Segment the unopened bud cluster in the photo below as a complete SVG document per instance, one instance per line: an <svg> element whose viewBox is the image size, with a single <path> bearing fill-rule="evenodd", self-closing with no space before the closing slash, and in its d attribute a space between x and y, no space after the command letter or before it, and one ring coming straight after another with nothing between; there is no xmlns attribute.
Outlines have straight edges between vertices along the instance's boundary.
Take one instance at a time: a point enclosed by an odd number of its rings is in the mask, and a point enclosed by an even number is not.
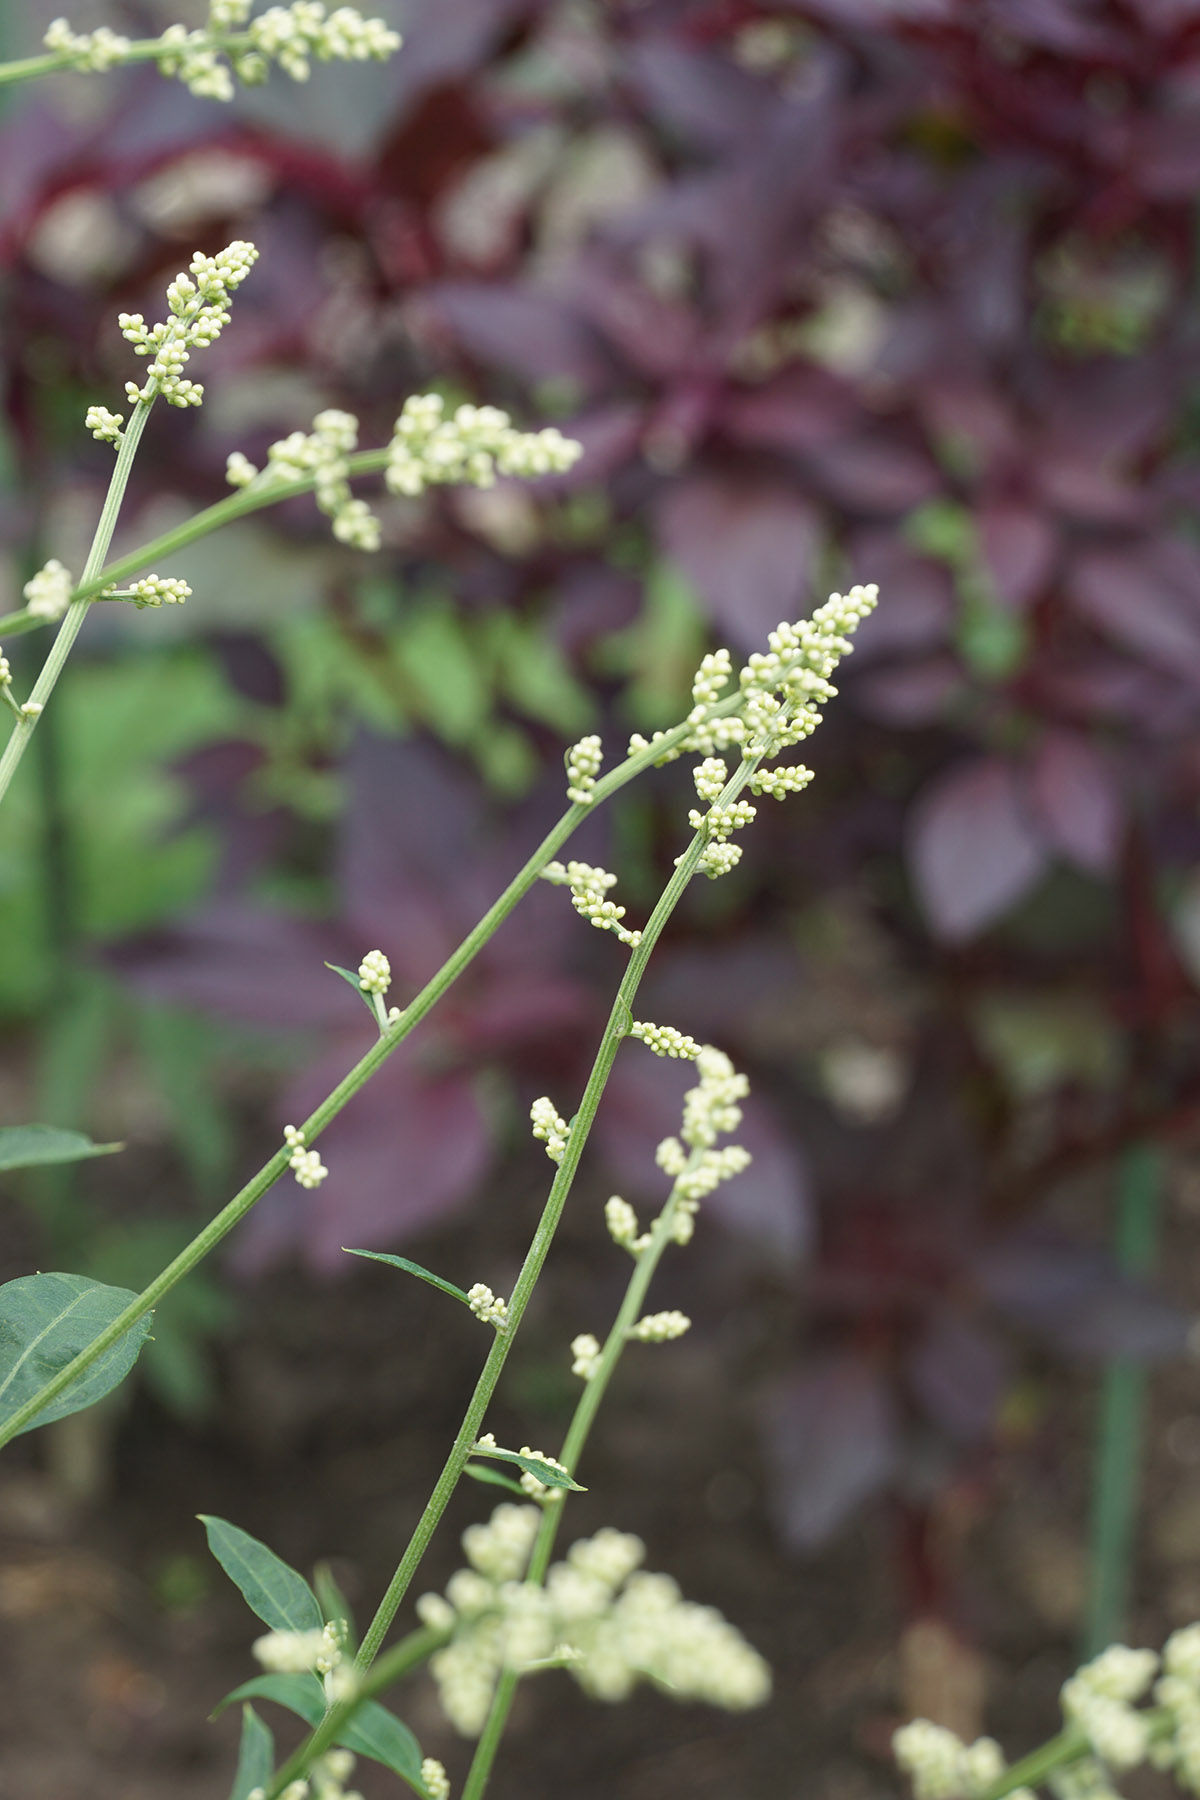
<svg viewBox="0 0 1200 1800"><path fill-rule="evenodd" d="M104 27L91 32L75 32L65 18L54 19L43 40L47 49L61 57L63 68L100 73L129 61L148 47L162 75L178 78L195 96L221 101L232 100L236 81L255 86L265 80L272 62L295 81L308 80L312 57L320 61L387 60L400 46L400 36L378 18L365 18L355 7L341 6L329 13L321 0L293 0L293 4L273 6L251 19L251 0L211 0L207 26L190 30L180 23L169 26L159 38L138 44Z"/></svg>
<svg viewBox="0 0 1200 1800"><path fill-rule="evenodd" d="M447 418L442 398L435 394L409 396L393 431L385 480L390 492L415 498L429 486L449 483L490 487L498 476L536 477L569 469L583 452L581 446L551 426L535 433L522 433L513 426L507 413L492 406L461 405Z"/></svg>
<svg viewBox="0 0 1200 1800"><path fill-rule="evenodd" d="M618 878L609 871L578 861L570 861L565 865L558 861L549 861L541 871L541 877L552 884L568 886L575 910L596 928L610 931L632 949L641 942L641 931L628 929L622 923L626 909L605 897Z"/></svg>
<svg viewBox="0 0 1200 1800"><path fill-rule="evenodd" d="M426 1595L417 1605L425 1624L452 1634L450 1641L430 1662L445 1711L459 1732L472 1737L482 1729L500 1673L562 1666L592 1698L615 1702L628 1696L640 1679L655 1682L681 1701L696 1700L735 1710L760 1705L770 1693L770 1675L764 1660L716 1610L685 1602L672 1578L642 1571L645 1546L635 1536L608 1528L573 1545L564 1560L551 1566L541 1587L521 1581L539 1524L536 1508L507 1505L496 1508L488 1524L471 1527L462 1540L470 1566L453 1575L443 1595Z"/></svg>
<svg viewBox="0 0 1200 1800"><path fill-rule="evenodd" d="M670 1310L644 1316L628 1330L629 1339L650 1343L658 1343L670 1341L683 1335L691 1328L691 1320L679 1310Z"/></svg>
<svg viewBox="0 0 1200 1800"><path fill-rule="evenodd" d="M53 622L59 619L69 607L74 584L74 576L56 559L52 558L24 585L23 592L26 608L31 615L47 622Z"/></svg>
<svg viewBox="0 0 1200 1800"><path fill-rule="evenodd" d="M543 1096L533 1102L530 1109L531 1128L534 1138L545 1144L547 1154L554 1163L562 1163L570 1128L548 1097Z"/></svg>
<svg viewBox="0 0 1200 1800"><path fill-rule="evenodd" d="M363 992L381 997L387 993L391 980L390 961L381 950L372 950L366 954L359 966L357 973L359 985Z"/></svg>
<svg viewBox="0 0 1200 1800"><path fill-rule="evenodd" d="M696 1039L670 1026L661 1026L648 1022L635 1022L631 1025L629 1035L645 1044L655 1055L666 1058L694 1060L700 1055L702 1047Z"/></svg>
<svg viewBox="0 0 1200 1800"><path fill-rule="evenodd" d="M596 1337L591 1333L577 1335L571 1342L572 1365L572 1373L586 1380L590 1380L600 1367L601 1347Z"/></svg>
<svg viewBox="0 0 1200 1800"><path fill-rule="evenodd" d="M311 433L297 431L269 446L266 467L261 471L239 451L227 459L226 480L234 487L264 486L274 482L311 482L318 507L331 519L334 536L339 541L365 551L377 551L381 543L381 526L364 501L350 494L348 457L358 444L358 420L353 414L337 409L328 409L315 416Z"/></svg>
<svg viewBox="0 0 1200 1800"><path fill-rule="evenodd" d="M505 1300L496 1296L486 1284L476 1283L468 1291L468 1304L472 1313L483 1322L491 1324L499 1328L507 1324L508 1310Z"/></svg>
<svg viewBox="0 0 1200 1800"><path fill-rule="evenodd" d="M566 1494L564 1489L546 1484L530 1471L522 1471L519 1479L520 1485L526 1494L544 1504L549 1504L561 1502ZM557 1459L540 1450L521 1445L518 1455L535 1458L566 1474L566 1466Z"/></svg>
<svg viewBox="0 0 1200 1800"><path fill-rule="evenodd" d="M164 604L183 604L193 591L183 579L161 577L151 572L135 582L127 589L111 588L104 589L100 597L106 599L126 599L140 609L160 607Z"/></svg>
<svg viewBox="0 0 1200 1800"><path fill-rule="evenodd" d="M85 426L95 439L118 446L123 435L124 415L97 404L88 407L85 416Z"/></svg>
<svg viewBox="0 0 1200 1800"><path fill-rule="evenodd" d="M230 320L230 296L245 278L259 255L253 244L237 239L214 257L197 252L192 258L188 273L181 273L166 289L170 318L148 327L142 314L121 313L117 319L123 336L132 344L137 354L151 359L145 384L126 383L126 397L131 403L148 402L160 393L172 406L198 406L203 398L203 388L183 374L193 349L210 347ZM120 415L106 415L119 427Z"/></svg>
<svg viewBox="0 0 1200 1800"><path fill-rule="evenodd" d="M567 796L575 804L586 805L591 803L596 780L603 758L601 737L594 734L583 738L566 753L565 762L568 781Z"/></svg>
<svg viewBox="0 0 1200 1800"><path fill-rule="evenodd" d="M698 1202L723 1182L744 1171L751 1159L748 1152L738 1144L716 1148L716 1137L734 1132L742 1120L740 1101L749 1093L747 1077L737 1072L727 1055L711 1046L703 1046L696 1060L700 1083L686 1094L680 1138L666 1138L656 1150L657 1165L674 1180L675 1230L677 1241L686 1243L692 1235L692 1223Z"/></svg>
<svg viewBox="0 0 1200 1800"><path fill-rule="evenodd" d="M609 1197L605 1207L606 1224L613 1241L636 1257L650 1244L650 1234L641 1234L637 1215L632 1206L620 1196Z"/></svg>
<svg viewBox="0 0 1200 1800"><path fill-rule="evenodd" d="M308 1189L315 1189L326 1178L328 1171L315 1149L306 1149L304 1135L301 1130L287 1124L284 1128L285 1143L292 1153L289 1159L289 1165L299 1186Z"/></svg>
<svg viewBox="0 0 1200 1800"><path fill-rule="evenodd" d="M910 1776L916 1800L977 1800L1004 1771L1006 1766L1000 1746L990 1738L981 1738L968 1746L954 1732L919 1718L897 1731L892 1738L893 1753L900 1768ZM1035 1800L1031 1789L1015 1789L1016 1800Z"/></svg>
<svg viewBox="0 0 1200 1800"><path fill-rule="evenodd" d="M1083 1667L1063 1685L1060 1697L1065 1718L1081 1727L1097 1756L1112 1769L1129 1769L1145 1759L1150 1741L1147 1717L1132 1704L1144 1696L1157 1671L1159 1658L1154 1651L1114 1645Z"/></svg>

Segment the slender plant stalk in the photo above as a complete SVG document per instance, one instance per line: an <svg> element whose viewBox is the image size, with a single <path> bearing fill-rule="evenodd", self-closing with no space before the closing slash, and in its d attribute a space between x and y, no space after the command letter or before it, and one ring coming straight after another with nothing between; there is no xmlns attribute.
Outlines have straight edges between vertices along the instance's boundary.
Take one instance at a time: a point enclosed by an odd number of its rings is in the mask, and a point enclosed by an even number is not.
<svg viewBox="0 0 1200 1800"><path fill-rule="evenodd" d="M1123 1634L1128 1603L1142 1457L1147 1378L1144 1364L1120 1355L1108 1362L1102 1376L1093 1487L1088 1603L1084 1647L1085 1658L1093 1657ZM1161 1154L1153 1144L1139 1143L1128 1148L1119 1166L1115 1242L1116 1259L1123 1272L1135 1277L1149 1275L1155 1259L1162 1200L1163 1170Z"/></svg>
<svg viewBox="0 0 1200 1800"><path fill-rule="evenodd" d="M48 75L77 72L96 73L91 70L78 71L67 52L55 51L0 64L0 87L40 78ZM209 32L196 40L196 48L240 55L255 48L250 33L231 33ZM160 38L133 40L115 67L122 67L134 63L157 61L165 52Z"/></svg>

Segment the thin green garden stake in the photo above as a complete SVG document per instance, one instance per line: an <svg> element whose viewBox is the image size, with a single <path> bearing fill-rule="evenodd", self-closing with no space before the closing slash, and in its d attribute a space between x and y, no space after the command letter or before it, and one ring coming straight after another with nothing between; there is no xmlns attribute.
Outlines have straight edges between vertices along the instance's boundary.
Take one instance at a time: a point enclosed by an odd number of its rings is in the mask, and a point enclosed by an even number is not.
<svg viewBox="0 0 1200 1800"><path fill-rule="evenodd" d="M1084 1655L1089 1657L1121 1638L1127 1614L1140 1486L1147 1376L1143 1363L1125 1355L1110 1359L1102 1377L1092 1495L1092 1513ZM1163 1188L1163 1154L1157 1145L1142 1142L1127 1149L1119 1165L1114 1250L1121 1271L1134 1278L1150 1274L1156 1257Z"/></svg>

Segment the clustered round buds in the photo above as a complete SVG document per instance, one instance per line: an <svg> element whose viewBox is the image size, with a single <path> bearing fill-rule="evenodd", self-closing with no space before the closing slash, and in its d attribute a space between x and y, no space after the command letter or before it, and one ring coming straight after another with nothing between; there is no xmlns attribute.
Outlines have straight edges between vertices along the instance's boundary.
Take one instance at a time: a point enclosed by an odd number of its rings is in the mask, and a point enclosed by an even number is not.
<svg viewBox="0 0 1200 1800"><path fill-rule="evenodd" d="M233 99L236 78L248 86L265 81L272 60L295 81L306 81L311 73L310 59L351 61L386 60L400 47L401 37L378 18L366 18L353 6L340 6L327 15L323 0L293 0L290 5L276 5L251 20L251 0L211 0L207 26L190 30L182 24L170 25L153 44L153 59L164 76L178 78L195 96L224 102ZM93 72L104 71L132 59L136 46L104 26L92 32L75 33L64 17L54 20L42 40L48 50L59 55L65 68Z"/></svg>
<svg viewBox="0 0 1200 1800"><path fill-rule="evenodd" d="M731 678L732 672L731 654L727 648L720 648L703 657L692 684L692 695L694 706L703 709L715 704L722 696Z"/></svg>
<svg viewBox="0 0 1200 1800"><path fill-rule="evenodd" d="M288 1783L279 1796L279 1800L362 1800L362 1795L356 1790L347 1789L344 1784L349 1780L355 1765L355 1757L350 1751L339 1748L328 1751L313 1763L307 1779L301 1778ZM265 1800L266 1790L260 1786L249 1790L245 1800Z"/></svg>
<svg viewBox="0 0 1200 1800"><path fill-rule="evenodd" d="M297 431L269 446L266 467L261 471L240 452L231 453L226 462L226 481L238 489L284 482L311 482L318 506L332 521L333 536L339 541L366 552L379 550L382 539L380 523L364 501L350 494L348 458L358 442L358 421L355 415L338 409L326 409L314 418L311 433Z"/></svg>
<svg viewBox="0 0 1200 1800"><path fill-rule="evenodd" d="M666 1058L695 1060L700 1054L702 1047L696 1039L670 1026L661 1026L648 1022L635 1022L631 1025L629 1035L645 1044L655 1055Z"/></svg>
<svg viewBox="0 0 1200 1800"><path fill-rule="evenodd" d="M749 784L752 792L760 796L773 797L782 801L789 794L802 791L813 779L813 771L805 766L797 765L781 765L772 770L758 770L751 778Z"/></svg>
<svg viewBox="0 0 1200 1800"><path fill-rule="evenodd" d="M387 993L391 980L391 970L389 960L383 952L377 949L367 952L357 970L359 985L363 992L381 997Z"/></svg>
<svg viewBox="0 0 1200 1800"><path fill-rule="evenodd" d="M431 1800L449 1800L450 1784L444 1765L433 1757L424 1757L421 1766L421 1780Z"/></svg>
<svg viewBox="0 0 1200 1800"><path fill-rule="evenodd" d="M328 1169L322 1164L318 1151L306 1149L303 1131L287 1124L284 1128L285 1143L292 1153L289 1159L289 1164L299 1185L306 1189L314 1189L327 1177Z"/></svg>
<svg viewBox="0 0 1200 1800"><path fill-rule="evenodd" d="M468 1291L467 1299L471 1312L480 1320L501 1329L507 1322L508 1310L506 1301L496 1296L486 1284L476 1283Z"/></svg>
<svg viewBox="0 0 1200 1800"><path fill-rule="evenodd" d="M520 1485L527 1494L544 1505L560 1502L564 1499L565 1490L545 1484L530 1472L523 1471L520 1476ZM526 1457L535 1458L566 1474L566 1466L555 1458L542 1451L523 1445L517 1454Z"/></svg>
<svg viewBox="0 0 1200 1800"><path fill-rule="evenodd" d="M650 1234L641 1234L637 1216L632 1206L620 1196L613 1195L605 1204L605 1217L608 1230L615 1243L637 1257L650 1243Z"/></svg>
<svg viewBox="0 0 1200 1800"><path fill-rule="evenodd" d="M472 1527L462 1540L471 1566L453 1576L443 1596L424 1595L416 1610L427 1625L453 1636L429 1663L445 1710L457 1730L470 1737L482 1730L501 1671L561 1666L592 1697L613 1702L627 1697L639 1680L651 1680L683 1700L692 1699L735 1710L760 1705L770 1692L770 1674L763 1659L715 1609L685 1602L673 1579L640 1570L646 1548L634 1535L607 1528L571 1546L564 1560L551 1566L542 1586L523 1583L522 1577L540 1518L535 1508L504 1506L495 1510L489 1525Z"/></svg>
<svg viewBox="0 0 1200 1800"><path fill-rule="evenodd" d="M696 1060L700 1083L686 1093L680 1139L670 1136L657 1146L656 1164L672 1178L672 1234L676 1243L685 1244L692 1238L699 1201L723 1182L742 1172L752 1161L749 1152L737 1144L716 1148L716 1137L736 1130L742 1119L739 1101L748 1095L748 1079L735 1070L728 1056L711 1046L702 1047Z"/></svg>
<svg viewBox="0 0 1200 1800"><path fill-rule="evenodd" d="M74 585L74 576L56 559L52 558L23 586L23 594L28 612L35 617L51 623L57 620L68 610Z"/></svg>
<svg viewBox="0 0 1200 1800"><path fill-rule="evenodd" d="M732 833L752 822L757 812L750 802L738 799L719 805L713 805L706 814L692 808L688 816L693 831L704 831L706 839L705 848L696 868L713 879L727 873L741 857L741 847L728 842ZM715 762L723 768L719 759L707 759L704 768Z"/></svg>
<svg viewBox="0 0 1200 1800"><path fill-rule="evenodd" d="M568 783L567 796L575 804L588 805L592 802L596 779L603 760L602 743L599 735L593 734L581 739L567 751L565 761Z"/></svg>
<svg viewBox="0 0 1200 1800"><path fill-rule="evenodd" d="M530 1115L533 1137L545 1143L547 1154L554 1163L561 1163L565 1152L570 1128L548 1097L543 1096L533 1102L530 1109Z"/></svg>
<svg viewBox="0 0 1200 1800"><path fill-rule="evenodd" d="M11 667L5 654L0 650L0 687L8 687L12 682Z"/></svg>
<svg viewBox="0 0 1200 1800"><path fill-rule="evenodd" d="M557 861L549 861L540 872L542 878L554 885L567 885L576 911L598 929L609 930L631 949L641 942L641 931L628 929L621 924L627 909L604 897L616 882L616 876L609 871L578 861L570 861L565 865Z"/></svg>
<svg viewBox="0 0 1200 1800"><path fill-rule="evenodd" d="M110 443L114 446L119 445L123 435L124 414L113 412L101 405L88 406L85 416L85 426L97 440Z"/></svg>
<svg viewBox="0 0 1200 1800"><path fill-rule="evenodd" d="M897 1762L911 1779L916 1800L977 1800L1005 1770L1006 1763L999 1745L991 1738L980 1738L968 1747L954 1732L920 1718L899 1729L892 1737L892 1749ZM1016 1800L1035 1800L1031 1789L1015 1789Z"/></svg>
<svg viewBox="0 0 1200 1800"><path fill-rule="evenodd" d="M345 1621L331 1621L322 1628L299 1631L272 1631L257 1640L252 1647L252 1652L263 1668L271 1673L295 1673L314 1672L323 1679L327 1703L331 1703L348 1698L356 1690L357 1682L353 1664L346 1661L344 1652L348 1634Z"/></svg>
<svg viewBox="0 0 1200 1800"><path fill-rule="evenodd" d="M578 1334L571 1342L572 1364L572 1374L589 1381L599 1368L601 1348L598 1340L593 1334Z"/></svg>
<svg viewBox="0 0 1200 1800"><path fill-rule="evenodd" d="M1145 1693L1157 1672L1159 1660L1155 1652L1114 1645L1083 1667L1062 1686L1061 1699L1064 1716L1082 1729L1097 1756L1106 1764L1117 1769L1131 1768L1145 1759L1149 1744L1148 1721L1132 1704Z"/></svg>
<svg viewBox="0 0 1200 1800"><path fill-rule="evenodd" d="M645 1316L629 1329L627 1334L630 1339L650 1343L666 1342L681 1336L690 1329L691 1320L679 1310L669 1310Z"/></svg>
<svg viewBox="0 0 1200 1800"><path fill-rule="evenodd" d="M213 258L197 251L189 265L190 273L178 275L166 291L171 318L148 327L142 314L121 313L117 318L122 334L140 356L151 357L145 384L126 383L126 395L130 403L149 402L159 393L172 405L183 407L200 405L204 388L182 374L193 348L206 348L214 342L230 319L230 296L246 277L259 254L253 244L237 239Z"/></svg>
<svg viewBox="0 0 1200 1800"><path fill-rule="evenodd" d="M444 417L444 402L438 394L410 395L394 427L385 479L390 492L415 498L429 486L449 483L490 487L498 476L535 477L569 469L582 453L582 447L552 427L533 433L523 433L513 427L507 413L491 406L460 405L450 418Z"/></svg>
<svg viewBox="0 0 1200 1800"><path fill-rule="evenodd" d="M157 608L164 604L183 604L193 591L183 579L161 577L153 572L135 581L128 589L110 588L104 589L99 597L106 600L117 599L129 600L140 610L147 608Z"/></svg>

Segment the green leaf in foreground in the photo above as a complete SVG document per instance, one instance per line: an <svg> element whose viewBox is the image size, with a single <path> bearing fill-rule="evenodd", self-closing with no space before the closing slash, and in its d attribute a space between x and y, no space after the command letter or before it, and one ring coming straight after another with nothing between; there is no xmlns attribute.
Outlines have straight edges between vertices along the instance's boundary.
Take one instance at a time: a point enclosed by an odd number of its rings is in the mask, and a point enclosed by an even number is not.
<svg viewBox="0 0 1200 1800"><path fill-rule="evenodd" d="M519 1482L484 1464L468 1462L463 1470L464 1474L480 1483L502 1487L518 1495L523 1499L529 1499Z"/></svg>
<svg viewBox="0 0 1200 1800"><path fill-rule="evenodd" d="M393 1254L343 1247L345 1253L359 1256L391 1265L416 1276L469 1306L468 1296L465 1291L409 1259Z"/></svg>
<svg viewBox="0 0 1200 1800"><path fill-rule="evenodd" d="M533 1475L546 1486L580 1492L587 1491L567 1473L539 1457L511 1451L477 1443L470 1454L509 1462L517 1465L526 1473Z"/></svg>
<svg viewBox="0 0 1200 1800"><path fill-rule="evenodd" d="M325 1622L317 1598L301 1575L250 1534L215 1516L198 1515L206 1530L210 1550L243 1595L252 1611L273 1630L288 1631L320 1630Z"/></svg>
<svg viewBox="0 0 1200 1800"><path fill-rule="evenodd" d="M249 1704L244 1704L242 1729L238 1762L229 1800L247 1800L255 1788L265 1788L274 1772L274 1735Z"/></svg>
<svg viewBox="0 0 1200 1800"><path fill-rule="evenodd" d="M422 1757L418 1741L404 1723L377 1702L367 1701L359 1708L336 1739L337 1744L383 1764L408 1782L419 1794L426 1795L420 1772ZM271 1700L298 1715L312 1728L323 1720L326 1708L322 1683L315 1675L270 1673L251 1679L226 1696L216 1710L217 1714L231 1703L256 1698Z"/></svg>
<svg viewBox="0 0 1200 1800"><path fill-rule="evenodd" d="M13 1280L0 1287L0 1423L4 1422L82 1351L138 1297L132 1290L103 1284L78 1275L63 1273L42 1273ZM148 1332L149 1315L138 1321L23 1429L33 1429L95 1404L120 1383L132 1368Z"/></svg>
<svg viewBox="0 0 1200 1800"><path fill-rule="evenodd" d="M113 1153L125 1147L120 1143L97 1144L83 1133L39 1124L0 1128L0 1172L33 1167L68 1163Z"/></svg>

